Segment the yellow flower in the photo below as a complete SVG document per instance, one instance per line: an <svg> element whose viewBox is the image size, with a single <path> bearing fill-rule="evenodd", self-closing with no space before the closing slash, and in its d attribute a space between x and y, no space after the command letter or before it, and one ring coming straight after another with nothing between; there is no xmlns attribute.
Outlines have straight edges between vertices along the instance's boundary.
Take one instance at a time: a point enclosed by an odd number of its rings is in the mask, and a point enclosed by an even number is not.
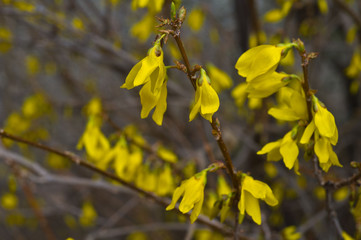
<svg viewBox="0 0 361 240"><path fill-rule="evenodd" d="M157 174L157 186L156 193L161 196L164 196L169 194L173 192L175 187L175 183L173 174L172 173L172 169L169 164L166 164L163 169L161 169L159 174Z"/></svg>
<svg viewBox="0 0 361 240"><path fill-rule="evenodd" d="M315 135L315 141L314 150L319 160L320 167L326 172L327 172L329 168L333 165L337 166L342 167L342 166L339 162L337 155L333 150L329 139L324 137L323 137L316 132Z"/></svg>
<svg viewBox="0 0 361 240"><path fill-rule="evenodd" d="M131 89L137 86L142 85L150 81L151 82L150 89L154 94L158 92L161 88L163 83L166 76L166 71L165 66L163 62L163 51L160 45L159 41L148 51L148 56L143 59L132 68L127 77L124 84L120 87L122 88Z"/></svg>
<svg viewBox="0 0 361 240"><path fill-rule="evenodd" d="M289 87L284 87L279 90L278 95L278 101L281 105L278 107L274 107L269 109L268 114L279 120L288 121L294 121L302 119L307 121L308 115L305 97L301 93L294 89Z"/></svg>
<svg viewBox="0 0 361 240"><path fill-rule="evenodd" d="M254 179L250 176L244 175L241 186L241 196L240 200L238 204L238 209L240 210L240 214L243 215L247 212L247 214L251 216L254 222L260 225L261 223L261 213L259 204L258 199L265 201L268 205L273 206L277 205L278 201L275 197L270 187L266 184L260 181Z"/></svg>
<svg viewBox="0 0 361 240"><path fill-rule="evenodd" d="M240 56L235 66L240 76L246 77L247 82L251 81L255 78L270 71L271 72L275 71L280 61L282 56L282 52L286 47L280 47L272 45L261 45L250 49Z"/></svg>
<svg viewBox="0 0 361 240"><path fill-rule="evenodd" d="M211 122L212 122L212 117L214 113L218 110L219 106L219 99L217 94L215 90L211 87L210 80L206 73L204 69L201 69L201 75L199 80L198 81L197 87L195 95L195 100L189 116L189 121L192 121L194 119L198 112L206 119Z"/></svg>
<svg viewBox="0 0 361 240"><path fill-rule="evenodd" d="M207 67L209 75L212 80L212 85L213 89L217 92L230 88L233 84L232 80L227 74L227 73L221 70L212 64L208 62Z"/></svg>
<svg viewBox="0 0 361 240"><path fill-rule="evenodd" d="M193 32L198 32L201 28L204 22L205 16L202 10L198 8L193 8L191 12L189 13L188 17L187 22L190 28Z"/></svg>
<svg viewBox="0 0 361 240"><path fill-rule="evenodd" d="M183 197L179 206L179 210L183 213L186 213L192 210L190 217L191 223L194 223L201 211L204 199L204 190L207 180L207 171L205 170L201 172L182 182L180 186L176 188L173 194L172 201L167 207L166 211L174 209L175 205L179 198L183 195Z"/></svg>
<svg viewBox="0 0 361 240"><path fill-rule="evenodd" d="M301 234L300 233L296 231L296 227L294 226L289 226L285 228L282 231L282 239L287 240L297 240L301 238Z"/></svg>
<svg viewBox="0 0 361 240"><path fill-rule="evenodd" d="M81 150L84 146L85 147L86 152L90 158L94 161L98 161L102 159L106 153L110 150L110 144L108 140L101 131L99 122L97 122L95 118L91 117L88 122L85 130L77 145L77 149Z"/></svg>
<svg viewBox="0 0 361 240"><path fill-rule="evenodd" d="M283 87L288 84L289 80L291 79L289 75L284 73L272 72L268 72L268 73L260 75L256 77L249 82L248 83L246 91L249 93L247 97L258 98L264 98L269 96L276 92L282 87Z"/></svg>
<svg viewBox="0 0 361 240"><path fill-rule="evenodd" d="M317 128L319 131L320 135L330 138L334 137L337 133L336 134L337 128L335 122L334 116L323 106L320 103L318 99L314 96L313 95L314 108L315 112L314 117L315 124ZM336 138L336 142L337 144L337 140Z"/></svg>
<svg viewBox="0 0 361 240"><path fill-rule="evenodd" d="M297 158L299 153L299 150L296 141L293 136L294 135L293 130L289 132L282 138L284 139L280 139L275 142L271 142L265 145L261 150L256 153L259 155L266 154L267 152L267 160L270 161L279 161L282 157L286 167L290 169L294 167L297 174L298 170L298 162Z"/></svg>
<svg viewBox="0 0 361 240"><path fill-rule="evenodd" d="M162 7L164 3L164 0L132 0L132 2L131 6L133 11L139 8L141 8L148 7L149 11L153 13L157 13L157 12L161 11Z"/></svg>
<svg viewBox="0 0 361 240"><path fill-rule="evenodd" d="M163 116L167 108L167 104L166 100L167 96L167 81L165 80L159 92L153 93L151 88L152 86L152 82L147 82L142 88L139 93L142 107L141 114L141 118L146 118L149 114L152 109L155 108L152 118L159 126L161 126L163 121Z"/></svg>
<svg viewBox="0 0 361 240"><path fill-rule="evenodd" d="M133 25L130 31L131 35L134 37L135 37L141 41L139 42L144 42L149 38L153 31L155 24L156 26L155 18L153 14L148 13L138 22Z"/></svg>

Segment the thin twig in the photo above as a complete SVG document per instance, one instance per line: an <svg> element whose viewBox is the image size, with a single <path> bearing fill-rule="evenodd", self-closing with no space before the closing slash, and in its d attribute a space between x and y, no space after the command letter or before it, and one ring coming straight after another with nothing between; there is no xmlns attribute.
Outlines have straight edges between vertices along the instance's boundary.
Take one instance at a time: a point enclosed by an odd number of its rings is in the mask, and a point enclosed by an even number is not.
<svg viewBox="0 0 361 240"><path fill-rule="evenodd" d="M136 192L148 198L153 200L157 203L164 206L168 206L171 200L160 197L155 194L151 192L146 191L137 187L133 184L128 182L112 173L102 170L91 164L82 159L82 158L71 152L61 150L48 146L38 143L32 142L14 135L9 134L2 129L0 129L0 137L6 138L32 146L46 151L51 152L64 157L75 163L101 175L111 179ZM214 220L210 221L207 217L200 215L198 218L198 222L206 225L213 229L222 233L226 235L233 235L229 228L222 224ZM181 213L177 205L175 208L179 214ZM192 213L188 213L185 214L189 216Z"/></svg>

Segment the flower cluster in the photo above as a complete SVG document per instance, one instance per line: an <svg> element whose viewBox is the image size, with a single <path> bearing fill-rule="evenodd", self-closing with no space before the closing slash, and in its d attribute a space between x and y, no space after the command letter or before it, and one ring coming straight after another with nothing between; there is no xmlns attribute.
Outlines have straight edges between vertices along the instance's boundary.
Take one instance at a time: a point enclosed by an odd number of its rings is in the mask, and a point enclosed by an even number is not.
<svg viewBox="0 0 361 240"><path fill-rule="evenodd" d="M312 91L305 93L302 85L304 82L298 75L275 72L281 60L293 46L297 47L296 43L291 43L278 46L266 45L262 45L251 49L246 52L239 58L235 67L238 71L239 75L246 77L246 83L243 83L242 87L246 93L243 93L242 99L246 94L250 98L265 98L277 92L278 105L269 109L268 114L272 116L277 120L290 122L294 126L291 131L287 132L282 139L267 144L256 154L267 154L267 161L278 161L283 159L285 166L290 169L294 168L295 172L299 175L298 168L298 163L299 147L304 147L307 153L314 151L319 159L320 166L326 172L331 165L341 166L336 155L331 146L337 144L338 134L336 124L333 116L318 99ZM306 98L306 93L312 100L312 109L308 110ZM310 112L313 116L308 116Z"/></svg>

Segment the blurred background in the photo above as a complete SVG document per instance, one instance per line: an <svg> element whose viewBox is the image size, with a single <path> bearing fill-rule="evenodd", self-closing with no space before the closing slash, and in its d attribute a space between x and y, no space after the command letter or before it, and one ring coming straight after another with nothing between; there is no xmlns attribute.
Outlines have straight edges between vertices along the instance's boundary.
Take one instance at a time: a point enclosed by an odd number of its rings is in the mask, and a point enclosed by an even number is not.
<svg viewBox="0 0 361 240"><path fill-rule="evenodd" d="M157 171L172 162L175 184L208 166L213 160L221 160L222 156L212 135L210 125L200 117L188 123L189 111L195 93L184 72L168 69L168 106L161 128L150 119L140 119L139 89L128 90L120 88L131 68L145 56L155 39L157 21L155 16L169 18L171 0L132 1L126 0L0 0L0 127L8 132L26 139L73 152L87 158L84 150L76 147L86 128L89 116L87 107L93 98L101 101L103 122L101 129L113 146L119 133L131 126L135 127L150 147L143 155L143 162L155 176ZM245 79L238 75L234 65L241 54L250 48L262 44L279 44L299 38L305 43L307 52L316 52L320 55L310 63L309 76L311 88L317 90L317 95L335 117L340 137L335 150L344 168L332 167L326 177L335 180L352 175L351 161L361 161L361 124L359 87L361 78L361 2L356 0L200 0L196 1L185 0L175 2L187 9L187 18L182 28L181 36L191 64L201 64L215 80L227 78L228 84L219 90L221 105L216 115L220 120L223 134L230 151L235 167L269 184L281 203L275 208L261 206L266 224L258 227L246 217L240 228L251 239L292 239L285 229L295 225L303 239L338 239L331 229L324 203L325 195L312 173L312 163L303 160L300 154L300 177L285 168L282 163L267 162L265 158L255 154L265 144L280 138L291 128L268 117L266 106L273 106L277 100L274 96L256 104L246 99L233 99L232 90ZM0 148L0 233L1 239L100 239L224 239L202 224L190 225L186 217L180 216L127 189L53 154L24 145L4 140ZM341 188L334 193L334 205L344 230L351 235L360 237L361 217L354 205L360 186ZM298 53L293 51L288 60L281 63L280 70L303 76ZM166 65L175 65L175 60L183 62L174 40L170 38L164 48ZM207 185L210 194L216 187L218 182L210 176ZM159 157L160 146L164 147L166 156ZM171 198L172 191L163 194ZM233 225L231 220L225 224Z"/></svg>

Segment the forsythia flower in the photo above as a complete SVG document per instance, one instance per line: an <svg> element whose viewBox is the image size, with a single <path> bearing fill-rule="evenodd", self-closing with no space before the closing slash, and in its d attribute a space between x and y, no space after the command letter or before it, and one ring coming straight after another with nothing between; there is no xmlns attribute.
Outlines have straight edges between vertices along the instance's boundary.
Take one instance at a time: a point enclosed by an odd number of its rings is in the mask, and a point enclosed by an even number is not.
<svg viewBox="0 0 361 240"><path fill-rule="evenodd" d="M241 56L238 60L235 66L240 76L246 77L246 81L249 82L253 80L256 77L271 71L271 72L275 71L281 59L283 50L286 48L284 46L280 47L272 45L261 45L250 49L243 54Z"/></svg>
<svg viewBox="0 0 361 240"><path fill-rule="evenodd" d="M219 100L218 96L216 92L212 87L210 83L210 80L206 73L204 69L200 70L201 75L198 81L198 82L195 95L195 100L189 116L189 121L192 121L194 119L198 112L206 119L211 122L212 122L212 117L214 113L218 110L219 106Z"/></svg>
<svg viewBox="0 0 361 240"><path fill-rule="evenodd" d="M137 38L142 42L144 42L149 38L153 31L152 30L156 24L154 16L151 14L146 14L141 20L133 25L130 31L132 36Z"/></svg>
<svg viewBox="0 0 361 240"><path fill-rule="evenodd" d="M268 205L273 206L277 205L278 201L275 197L270 187L266 184L260 181L254 179L250 176L244 175L241 186L241 197L238 206L241 215L244 215L246 211L249 216L251 216L254 222L260 225L261 223L261 214L258 199L265 201Z"/></svg>
<svg viewBox="0 0 361 240"><path fill-rule="evenodd" d="M110 149L110 144L108 140L101 131L100 129L100 125L94 117L90 117L90 118L87 124L86 129L83 134L77 145L77 149L81 149L84 147L88 155L93 161L97 161L101 160Z"/></svg>
<svg viewBox="0 0 361 240"><path fill-rule="evenodd" d="M249 93L247 97L258 98L264 98L269 96L277 91L282 87L283 87L289 83L287 82L291 79L290 75L283 73L273 72L257 76L248 83L246 91Z"/></svg>
<svg viewBox="0 0 361 240"><path fill-rule="evenodd" d="M334 165L342 167L335 152L333 150L331 145L336 145L338 138L338 132L333 115L323 106L315 96L313 96L313 105L314 115L313 120L309 123L305 129L300 141L301 144L308 144L313 134L314 134L315 138L314 150L319 160L320 165L323 170L327 172L330 166Z"/></svg>
<svg viewBox="0 0 361 240"><path fill-rule="evenodd" d="M259 155L266 154L267 152L267 160L270 161L278 161L282 158L287 168L292 169L295 165L295 170L297 173L298 169L298 162L297 158L299 153L299 149L298 148L297 143L293 136L294 135L293 130L289 132L282 138L284 139L280 139L275 142L271 142L265 145L261 150L256 153Z"/></svg>
<svg viewBox="0 0 361 240"><path fill-rule="evenodd" d="M143 59L132 68L125 81L121 88L131 89L135 87L140 85L144 85L139 93L142 106L141 114L141 118L146 118L149 114L152 109L155 108L155 110L152 116L153 120L159 125L162 125L163 120L163 116L166 110L167 106L166 100L167 96L166 75L166 71L165 66L163 62L163 51L160 45L160 41L157 41L153 47L149 51L148 56Z"/></svg>
<svg viewBox="0 0 361 240"><path fill-rule="evenodd" d="M188 179L182 182L180 186L176 188L173 194L172 201L167 207L166 210L170 210L174 209L175 205L179 198L183 195L183 197L179 206L179 210L183 213L186 213L193 209L190 218L192 224L197 218L201 211L204 199L204 190L207 180L207 170L204 170L195 175Z"/></svg>
<svg viewBox="0 0 361 240"><path fill-rule="evenodd" d="M166 76L166 71L165 66L163 62L163 51L158 41L148 52L148 56L143 59L133 67L126 78L125 83L120 87L122 88L131 89L137 86L143 85L149 81L151 82L151 90L154 94L159 91L163 83Z"/></svg>
<svg viewBox="0 0 361 240"><path fill-rule="evenodd" d="M308 117L306 102L305 98L301 93L294 89L289 87L284 87L279 90L278 95L280 106L271 108L267 113L279 120L288 121L294 121L302 119L307 121Z"/></svg>
<svg viewBox="0 0 361 240"><path fill-rule="evenodd" d="M139 93L141 101L142 108L141 113L141 118L146 118L149 114L152 109L155 108L155 110L152 116L152 118L158 125L162 125L163 120L163 116L167 108L167 104L166 100L167 96L167 88L166 83L167 81L165 80L162 86L160 91L155 94L151 91L151 82L146 83L142 88Z"/></svg>

